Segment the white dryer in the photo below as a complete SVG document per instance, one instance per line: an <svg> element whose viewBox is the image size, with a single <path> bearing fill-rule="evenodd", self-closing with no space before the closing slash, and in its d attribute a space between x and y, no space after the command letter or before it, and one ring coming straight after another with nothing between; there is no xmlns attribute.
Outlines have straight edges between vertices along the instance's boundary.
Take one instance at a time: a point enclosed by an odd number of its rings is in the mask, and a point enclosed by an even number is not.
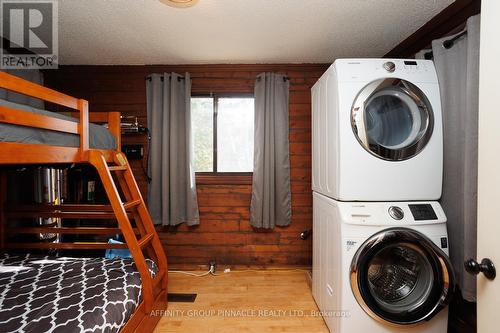
<svg viewBox="0 0 500 333"><path fill-rule="evenodd" d="M448 238L446 228L446 217L438 202L340 202L314 192L313 199L314 210L313 233L313 295L331 332L342 333L362 332L381 333L399 332L418 333L447 333L447 305L453 293L454 275L448 256Z"/></svg>
<svg viewBox="0 0 500 333"><path fill-rule="evenodd" d="M442 189L443 141L440 94L436 72L432 61L422 60L376 59L339 59L325 72L312 89L313 178L312 182L313 190L341 201L387 201L436 200L440 198Z"/></svg>

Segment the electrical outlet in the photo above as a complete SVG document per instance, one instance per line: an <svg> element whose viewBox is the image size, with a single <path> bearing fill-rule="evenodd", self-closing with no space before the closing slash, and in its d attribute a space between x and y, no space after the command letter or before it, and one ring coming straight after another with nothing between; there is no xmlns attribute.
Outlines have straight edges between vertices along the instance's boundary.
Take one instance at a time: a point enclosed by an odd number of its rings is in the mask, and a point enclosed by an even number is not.
<svg viewBox="0 0 500 333"><path fill-rule="evenodd" d="M215 260L211 260L209 263L209 270L211 273L215 273L216 269L216 267L217 265Z"/></svg>

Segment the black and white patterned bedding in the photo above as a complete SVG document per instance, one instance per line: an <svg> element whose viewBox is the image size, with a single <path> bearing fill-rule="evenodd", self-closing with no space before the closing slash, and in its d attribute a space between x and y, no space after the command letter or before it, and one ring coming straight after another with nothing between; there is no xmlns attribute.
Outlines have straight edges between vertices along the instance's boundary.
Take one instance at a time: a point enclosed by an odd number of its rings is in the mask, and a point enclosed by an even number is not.
<svg viewBox="0 0 500 333"><path fill-rule="evenodd" d="M131 259L77 258L59 258L28 255L24 256L6 256L0 258L0 332L65 332L118 332L131 316L141 300L141 282L140 275ZM156 274L157 268L153 261L147 261L152 275ZM19 266L28 267L24 270Z"/></svg>

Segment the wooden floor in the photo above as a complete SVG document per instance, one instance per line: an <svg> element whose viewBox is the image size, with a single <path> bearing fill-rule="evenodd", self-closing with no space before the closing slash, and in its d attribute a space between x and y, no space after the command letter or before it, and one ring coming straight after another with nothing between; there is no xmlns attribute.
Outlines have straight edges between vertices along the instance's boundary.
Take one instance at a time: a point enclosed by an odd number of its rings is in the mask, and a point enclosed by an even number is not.
<svg viewBox="0 0 500 333"><path fill-rule="evenodd" d="M329 333L321 317L317 316L318 309L312 297L305 271L238 271L218 276L193 277L179 274L169 274L169 292L176 293L198 293L195 303L169 303L169 308L162 316L154 333L177 332L204 333L286 332Z"/></svg>

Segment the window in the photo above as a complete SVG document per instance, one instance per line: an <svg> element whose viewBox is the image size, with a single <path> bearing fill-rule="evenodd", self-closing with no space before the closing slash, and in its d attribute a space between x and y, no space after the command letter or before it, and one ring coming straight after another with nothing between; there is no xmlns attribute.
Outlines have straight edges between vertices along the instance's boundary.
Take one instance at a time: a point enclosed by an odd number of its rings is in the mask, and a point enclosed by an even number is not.
<svg viewBox="0 0 500 333"><path fill-rule="evenodd" d="M191 98L192 127L194 142L195 171L199 173L249 173L253 171L254 120L254 97L243 95L219 96L196 96Z"/></svg>

